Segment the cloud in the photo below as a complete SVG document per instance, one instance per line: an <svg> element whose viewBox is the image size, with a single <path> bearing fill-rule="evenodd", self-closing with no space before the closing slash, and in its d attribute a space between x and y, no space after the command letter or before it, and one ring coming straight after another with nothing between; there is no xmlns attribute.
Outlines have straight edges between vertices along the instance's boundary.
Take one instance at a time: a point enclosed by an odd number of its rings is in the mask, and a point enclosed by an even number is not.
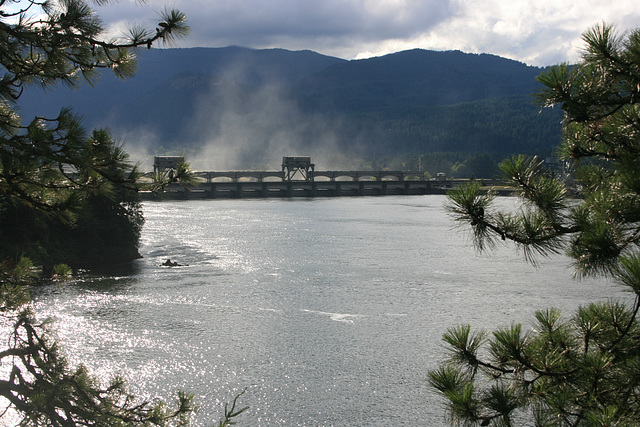
<svg viewBox="0 0 640 427"><path fill-rule="evenodd" d="M178 47L202 46L215 47L234 45L257 48L276 47L295 50L307 49L347 59L379 55L414 48L445 50L457 49L468 52L497 54L534 65L549 65L562 61L575 61L579 55L581 33L590 27L603 21L614 24L623 31L640 23L640 4L635 0L619 0L615 2L602 2L598 0L481 0L269 0L149 0L141 4L138 0L123 0L98 10L106 24L120 32L128 21L152 27L162 9L177 8L187 15L192 31L188 38L178 43Z"/></svg>

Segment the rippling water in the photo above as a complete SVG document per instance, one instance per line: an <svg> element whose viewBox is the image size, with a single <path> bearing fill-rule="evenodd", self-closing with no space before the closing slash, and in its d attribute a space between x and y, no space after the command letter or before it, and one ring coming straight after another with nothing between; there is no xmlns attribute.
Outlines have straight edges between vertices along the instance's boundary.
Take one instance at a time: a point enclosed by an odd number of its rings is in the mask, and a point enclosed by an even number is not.
<svg viewBox="0 0 640 427"><path fill-rule="evenodd" d="M141 395L169 397L179 388L195 393L202 407L195 420L197 425L211 425L220 415L223 404L247 387L240 403L251 408L238 419L240 426L290 425L309 426L408 426L445 425L442 403L427 385L426 373L445 357L440 337L446 328L463 322L489 328L530 321L533 311L555 305L568 313L585 302L625 296L615 285L572 280L567 260L562 257L543 260L539 269L534 268L509 246L483 256L475 253L464 233L456 231L443 209L443 196L404 196L299 200L229 200L144 203L145 222L141 251L144 258L113 273L87 272L76 282L41 289L34 295L39 312L54 319L56 332L73 361L85 363L103 379L122 372ZM188 266L169 268L159 266L168 258ZM504 206L512 206L516 199L501 199Z"/></svg>

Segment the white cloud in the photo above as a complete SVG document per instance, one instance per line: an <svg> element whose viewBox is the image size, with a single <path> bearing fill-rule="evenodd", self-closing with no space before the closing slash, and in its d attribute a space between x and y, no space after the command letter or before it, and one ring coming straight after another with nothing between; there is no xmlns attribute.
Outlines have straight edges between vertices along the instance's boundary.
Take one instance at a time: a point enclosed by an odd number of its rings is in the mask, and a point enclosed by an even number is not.
<svg viewBox="0 0 640 427"><path fill-rule="evenodd" d="M234 45L258 48L278 47L295 50L307 49L347 59L379 55L414 48L490 53L515 59L534 65L548 65L562 61L575 61L578 56L582 31L605 20L623 30L640 25L640 4L635 0L619 0L615 2L602 2L598 0L435 0L216 0L150 0L142 4L136 0L122 0L98 10L105 23L119 23L121 29L123 19L143 25L154 25L159 12L166 8L177 8L187 15L192 32L186 40L178 42L179 47L195 46L216 47Z"/></svg>

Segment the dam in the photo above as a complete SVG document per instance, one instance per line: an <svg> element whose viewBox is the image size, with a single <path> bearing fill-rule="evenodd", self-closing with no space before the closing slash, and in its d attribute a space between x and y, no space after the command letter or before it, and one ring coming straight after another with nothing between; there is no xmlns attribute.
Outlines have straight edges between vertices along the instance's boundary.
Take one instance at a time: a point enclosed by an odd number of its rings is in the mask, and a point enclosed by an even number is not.
<svg viewBox="0 0 640 427"><path fill-rule="evenodd" d="M186 199L251 198L328 197L443 194L452 184L452 180L425 180L417 173L402 171L350 171L346 170L318 171L308 157L283 157L282 170L262 171L249 170L243 171L193 171L194 182L188 185L178 184L169 184L161 194L140 192L143 199ZM161 171L174 166L166 157L156 158L154 172ZM178 161L177 157L170 160Z"/></svg>

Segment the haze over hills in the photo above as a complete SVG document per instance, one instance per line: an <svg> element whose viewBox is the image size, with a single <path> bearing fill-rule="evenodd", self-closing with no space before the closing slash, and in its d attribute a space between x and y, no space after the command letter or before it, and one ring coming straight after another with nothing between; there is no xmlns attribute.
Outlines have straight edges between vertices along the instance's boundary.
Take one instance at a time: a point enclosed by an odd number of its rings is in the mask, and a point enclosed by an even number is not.
<svg viewBox="0 0 640 427"><path fill-rule="evenodd" d="M84 117L87 128L108 126L116 137L126 140L126 149L139 161L146 154L172 154L185 152L196 169L226 169L260 167L278 168L283 155L311 155L318 168L350 168L354 159L372 160L380 157L439 152L485 153L500 155L523 152L548 155L559 140L560 111L540 111L532 102L531 94L538 88L535 78L542 69L492 55L412 50L370 59L348 61L307 51L261 50L230 47L152 50L140 52L139 70L136 77L123 81L106 72L94 87L84 85L77 91L64 87L52 89L44 97L39 88L29 88L19 102L26 120L36 114L55 117L62 106L69 106Z"/></svg>

